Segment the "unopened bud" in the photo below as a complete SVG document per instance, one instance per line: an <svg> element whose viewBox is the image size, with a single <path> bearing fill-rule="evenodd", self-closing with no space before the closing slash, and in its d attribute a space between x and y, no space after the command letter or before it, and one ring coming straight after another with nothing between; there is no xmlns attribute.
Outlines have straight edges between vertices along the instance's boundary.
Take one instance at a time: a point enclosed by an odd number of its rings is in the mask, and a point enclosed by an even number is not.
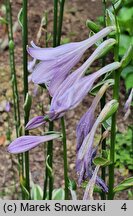
<svg viewBox="0 0 133 216"><path fill-rule="evenodd" d="M14 42L15 41L11 40L9 42L9 49L14 50L15 44L14 46Z"/></svg>
<svg viewBox="0 0 133 216"><path fill-rule="evenodd" d="M115 43L116 45L116 40L114 39L108 39L107 42L106 48L105 46L99 56L99 58L100 58L107 54L112 48Z"/></svg>
<svg viewBox="0 0 133 216"><path fill-rule="evenodd" d="M86 22L86 26L95 33L99 32L100 31L100 27L95 23L92 21L88 19Z"/></svg>
<svg viewBox="0 0 133 216"><path fill-rule="evenodd" d="M116 112L118 108L119 102L118 104L117 100L113 99L115 100L112 100L106 104L100 114L99 119L100 117L100 122L102 122L106 120L111 116L112 116L112 114Z"/></svg>

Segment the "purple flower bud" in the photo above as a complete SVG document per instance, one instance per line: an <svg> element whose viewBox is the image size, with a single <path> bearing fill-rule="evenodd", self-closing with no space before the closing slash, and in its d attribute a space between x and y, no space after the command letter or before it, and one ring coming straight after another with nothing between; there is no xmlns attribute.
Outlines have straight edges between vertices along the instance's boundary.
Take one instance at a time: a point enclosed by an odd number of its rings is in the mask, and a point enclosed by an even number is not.
<svg viewBox="0 0 133 216"><path fill-rule="evenodd" d="M58 134L50 134L52 135L40 136L22 136L14 140L8 147L8 152L16 154L28 151L33 148L37 147L40 143L46 142L60 137L60 135Z"/></svg>

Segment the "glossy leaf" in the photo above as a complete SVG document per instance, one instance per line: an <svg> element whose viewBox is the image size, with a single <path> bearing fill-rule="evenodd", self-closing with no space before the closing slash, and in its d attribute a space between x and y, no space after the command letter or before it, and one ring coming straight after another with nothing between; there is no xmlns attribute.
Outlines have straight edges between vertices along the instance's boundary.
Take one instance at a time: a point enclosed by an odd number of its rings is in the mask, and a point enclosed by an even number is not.
<svg viewBox="0 0 133 216"><path fill-rule="evenodd" d="M131 177L123 181L114 188L114 193L129 189L129 188L133 187L133 177Z"/></svg>

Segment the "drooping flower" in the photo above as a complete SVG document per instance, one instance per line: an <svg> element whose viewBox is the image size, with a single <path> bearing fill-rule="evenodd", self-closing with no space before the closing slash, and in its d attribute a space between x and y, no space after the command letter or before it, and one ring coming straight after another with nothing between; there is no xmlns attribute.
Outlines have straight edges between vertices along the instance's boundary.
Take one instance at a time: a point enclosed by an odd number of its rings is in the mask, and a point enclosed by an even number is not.
<svg viewBox="0 0 133 216"><path fill-rule="evenodd" d="M15 154L16 154L20 153L25 152L36 147L37 146L41 143L49 141L60 137L60 136L59 132L58 134L53 134L42 136L22 136L14 140L8 147L8 152Z"/></svg>
<svg viewBox="0 0 133 216"><path fill-rule="evenodd" d="M54 97L53 97L51 102L50 113L53 113L54 118L58 118L65 112L74 108L79 105L79 104L84 98L91 89L92 88L95 81L102 75L108 72L115 70L119 68L121 64L118 62L114 62L102 68L96 72L90 75L83 77L82 77L73 83L73 85L68 88L65 87L63 90L65 91L61 94L57 92L57 94L55 93Z"/></svg>
<svg viewBox="0 0 133 216"><path fill-rule="evenodd" d="M131 109L131 105L133 98L133 87L130 92L129 96L126 102L124 107L125 113L124 119L126 120L130 114L131 111L130 107Z"/></svg>
<svg viewBox="0 0 133 216"><path fill-rule="evenodd" d="M91 130L95 120L95 118L94 114L97 106L100 100L107 89L112 83L112 80L107 80L106 82L100 89L96 95L90 107L87 111L82 117L79 122L77 126L76 133L77 139L77 143L76 147L77 151L78 151L83 142L84 139L90 131Z"/></svg>
<svg viewBox="0 0 133 216"><path fill-rule="evenodd" d="M105 118L109 118L110 115L116 111L118 107L118 102L115 100L111 100L113 101L108 102L105 106L96 120L93 125L90 131L86 137L84 139L82 144L79 149L77 153L76 166L77 172L79 176L79 184L81 184L82 180L86 174L86 176L92 175L88 172L92 171L90 169L92 165L92 161L96 154L96 152L97 148L93 148L94 138L95 133L99 125L103 121L107 119Z"/></svg>
<svg viewBox="0 0 133 216"><path fill-rule="evenodd" d="M32 43L33 47L29 47L27 48L28 52L33 58L41 61L42 62L38 63L33 72L32 77L32 81L37 84L46 83L44 84L48 87L52 80L57 89L59 85L60 85L69 74L70 70L77 64L86 50L98 41L107 35L112 31L116 29L112 26L105 28L99 32L88 39L84 40L85 41L71 43L63 45L53 48L40 48L36 46ZM54 81L57 76L56 82L54 82Z"/></svg>
<svg viewBox="0 0 133 216"><path fill-rule="evenodd" d="M67 78L60 86L58 90L55 93L52 99L50 109L48 115L50 120L52 121L55 119L57 119L63 116L65 112L74 108L79 105L79 104L84 98L91 89L95 81L102 75L108 72L118 69L121 65L119 62L114 62L102 68L96 72L90 75L82 77L78 78L72 85L70 85L71 80ZM86 68L86 62L80 67L82 67L82 70L78 70L78 72L80 71L81 73L85 70L83 68ZM32 124L30 124L30 128L29 128L26 126L27 129L32 129ZM42 124L46 122L44 121L42 121ZM77 72L78 77L79 77L79 72L78 74ZM35 121L33 125L34 127L35 123Z"/></svg>

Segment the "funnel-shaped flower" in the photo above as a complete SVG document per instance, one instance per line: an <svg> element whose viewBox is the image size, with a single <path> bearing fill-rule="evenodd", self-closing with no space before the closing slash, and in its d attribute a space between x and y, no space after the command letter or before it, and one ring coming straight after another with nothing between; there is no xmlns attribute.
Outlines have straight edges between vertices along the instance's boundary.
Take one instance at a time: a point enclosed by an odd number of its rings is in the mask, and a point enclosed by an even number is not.
<svg viewBox="0 0 133 216"><path fill-rule="evenodd" d="M22 136L13 141L8 147L8 151L11 153L17 154L20 153L25 152L31 149L36 147L37 146L41 143L46 142L50 140L52 140L60 137L60 134L50 134L52 135L38 136Z"/></svg>
<svg viewBox="0 0 133 216"><path fill-rule="evenodd" d="M77 145L76 147L77 151L79 150L80 146L81 146L84 139L90 131L91 130L94 123L95 118L94 115L96 108L100 100L107 89L112 83L111 82L113 81L109 80L100 88L100 89L96 95L96 96L93 101L90 107L87 112L83 115L79 122L77 126L76 132L77 140Z"/></svg>
<svg viewBox="0 0 133 216"><path fill-rule="evenodd" d="M106 50L113 46L116 42L116 40L112 39L108 39L99 45L98 47L91 55L81 67L80 67L68 76L67 77L59 86L58 83L59 82L61 75L62 77L62 72L56 75L51 81L49 87L49 91L51 95L54 95L56 91L56 96L59 95L63 94L65 90L73 85L73 83L79 79L84 76L86 71L96 59L100 58ZM56 82L57 84L57 85L55 84Z"/></svg>
<svg viewBox="0 0 133 216"><path fill-rule="evenodd" d="M106 66L94 73L90 75L84 77L80 77L80 75L84 70L85 67L86 69L86 62L79 68L83 67L82 68L82 71L80 68L76 74L78 76L75 76L75 81L74 83L74 79L69 79L69 77L61 84L59 88L55 93L52 99L49 113L48 114L49 118L51 121L58 118L62 117L66 111L70 110L76 107L84 98L91 89L95 81L102 75L110 71L112 71L117 69L120 67L120 63L119 62L115 62L110 64ZM35 119L33 119L33 128L35 128ZM32 129L32 124L30 124L30 128L26 126L26 129ZM44 121L42 121L42 122L40 125L46 122ZM68 76L71 76L72 78L72 74Z"/></svg>
<svg viewBox="0 0 133 216"><path fill-rule="evenodd" d="M102 75L110 71L112 71L117 69L120 67L120 63L119 62L115 62L106 66L94 73L90 75L83 77L82 77L73 83L73 85L68 88L63 88L63 92L60 93L60 92L55 93L53 98L51 102L50 112L53 113L54 113L54 118L59 118L62 114L63 113L76 107L84 98L91 89L92 88L95 81ZM63 83L62 84L63 86Z"/></svg>
<svg viewBox="0 0 133 216"><path fill-rule="evenodd" d="M32 42L32 47L28 47L27 49L29 54L35 59L41 60L41 61L35 68L32 75L32 79L34 83L38 84L45 83L47 87L48 86L49 86L52 79L53 79L53 82L55 86L56 84L56 88L60 85L67 76L72 68L75 66L80 59L86 50L94 44L99 40L103 38L116 28L112 26L105 28L88 39L84 40L85 41L71 43L63 45L53 48L42 48L36 47ZM58 77L58 82L54 82L54 78Z"/></svg>

